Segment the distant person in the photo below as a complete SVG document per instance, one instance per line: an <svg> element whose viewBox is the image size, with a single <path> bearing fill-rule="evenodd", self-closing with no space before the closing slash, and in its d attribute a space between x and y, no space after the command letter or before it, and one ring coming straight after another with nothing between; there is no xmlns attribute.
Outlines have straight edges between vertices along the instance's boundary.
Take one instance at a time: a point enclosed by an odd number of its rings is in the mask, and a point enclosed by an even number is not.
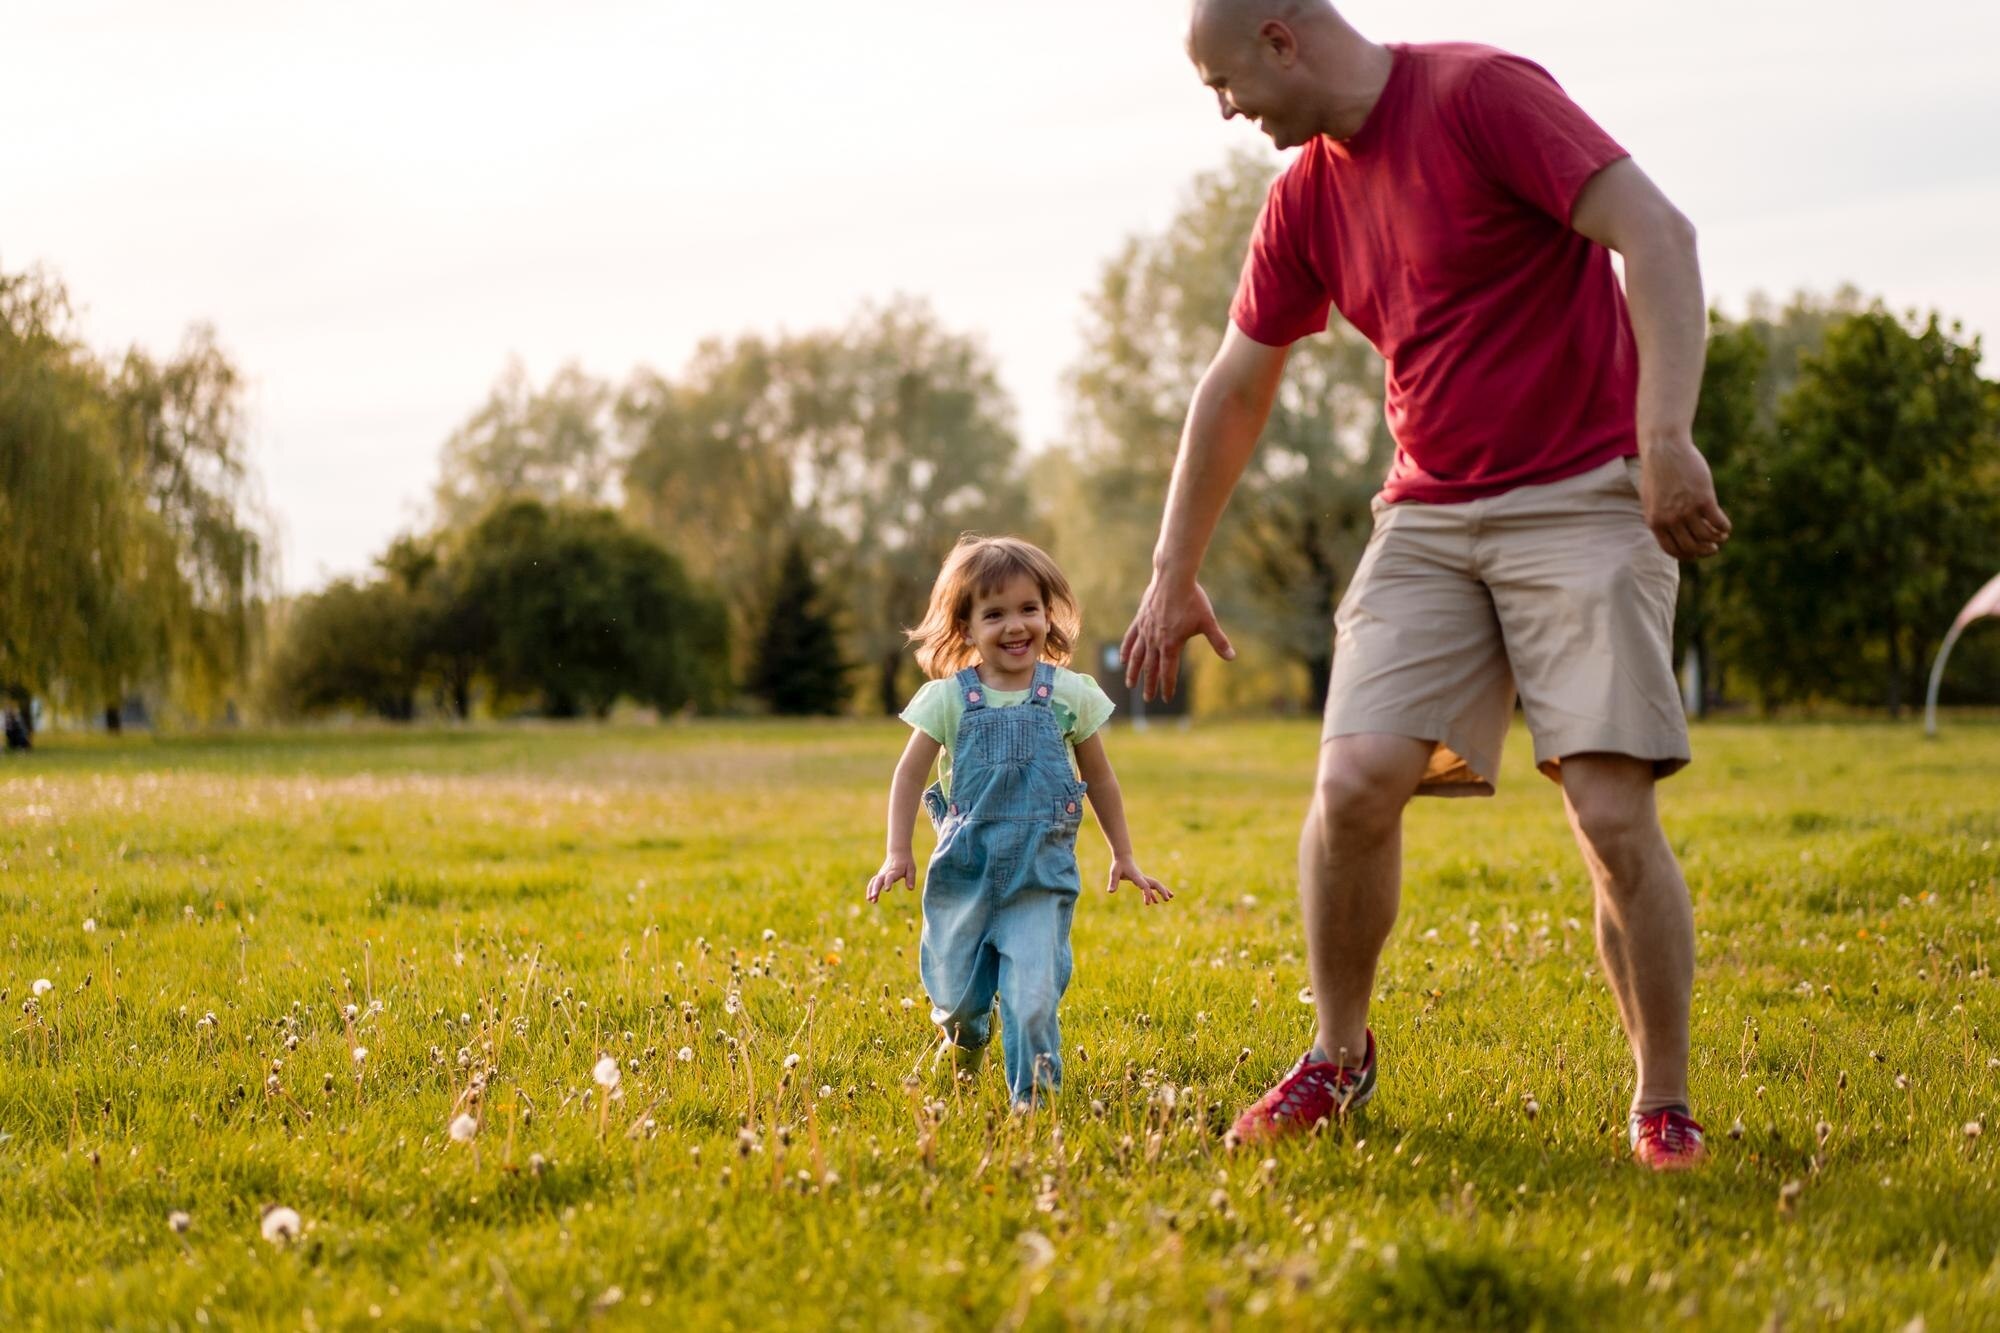
<svg viewBox="0 0 2000 1333"><path fill-rule="evenodd" d="M1114 707L1091 677L1065 669L1080 634L1080 614L1068 581L1046 552L1020 539L966 537L951 552L935 582L925 617L910 634L928 680L901 715L914 730L894 774L889 801L886 860L866 888L871 903L900 881L916 888L911 832L920 798L939 834L924 882L920 969L940 1039L938 1058L976 1075L991 1037L991 1012L998 993L1008 1089L1017 1107L1060 1087L1063 1068L1057 1008L1071 975L1070 927L1080 883L1074 848L1086 795L1114 856L1106 891L1132 882L1148 905L1173 897L1164 884L1142 872L1132 848L1120 791L1099 731ZM936 783L925 785L941 748L948 760Z"/></svg>
<svg viewBox="0 0 2000 1333"><path fill-rule="evenodd" d="M1221 514L1266 421L1293 341L1322 330L1335 308L1386 358L1386 415L1397 445L1369 544L1342 598L1316 787L1300 843L1301 896L1318 1027L1309 1051L1233 1127L1242 1141L1278 1139L1365 1104L1377 1089L1378 1051L1367 1021L1378 958L1399 910L1402 812L1412 794L1490 794L1517 689L1542 771L1557 782L1595 888L1598 947L1638 1068L1628 1127L1635 1156L1657 1170L1695 1165L1705 1150L1686 1090L1694 943L1689 893L1655 813L1654 784L1691 758L1670 656L1679 561L1714 554L1731 529L1690 432L1704 357L1705 313L1693 228L1627 155L1532 62L1471 44L1377 45L1322 0L1199 0L1192 12L1187 52L1225 119L1246 118L1295 156L1271 187L1253 233L1223 340L1189 407L1148 586L1123 646L1128 680L1171 691L1182 645L1197 633L1234 655L1196 576ZM1611 251L1624 256L1625 290L1614 273Z"/></svg>
<svg viewBox="0 0 2000 1333"><path fill-rule="evenodd" d="M5 746L7 750L28 750L32 748L32 738L23 714L10 706L4 709L4 718L0 718L0 729L4 729Z"/></svg>

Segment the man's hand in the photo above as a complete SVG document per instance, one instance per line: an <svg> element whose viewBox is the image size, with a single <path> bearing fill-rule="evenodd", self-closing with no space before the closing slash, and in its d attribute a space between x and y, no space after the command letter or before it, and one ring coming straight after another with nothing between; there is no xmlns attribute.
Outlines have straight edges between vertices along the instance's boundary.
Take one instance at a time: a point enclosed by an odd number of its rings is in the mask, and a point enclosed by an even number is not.
<svg viewBox="0 0 2000 1333"><path fill-rule="evenodd" d="M883 893L893 888L899 880L905 882L905 887L914 890L916 886L916 872L912 854L907 851L892 851L886 857L882 867L870 880L867 887L867 898L871 904L876 902Z"/></svg>
<svg viewBox="0 0 2000 1333"><path fill-rule="evenodd" d="M1132 883L1141 890L1144 904L1151 905L1157 902L1167 902L1172 900L1173 894L1161 881L1145 874L1134 859L1127 857L1114 858L1107 881L1107 893L1115 893L1120 881Z"/></svg>
<svg viewBox="0 0 2000 1333"><path fill-rule="evenodd" d="M1197 582L1166 581L1157 572L1146 590L1133 621L1121 643L1127 689L1142 683L1142 696L1147 702L1157 697L1171 700L1177 685L1182 645L1197 634L1204 635L1222 660L1233 660L1236 652L1218 623L1208 596Z"/></svg>
<svg viewBox="0 0 2000 1333"><path fill-rule="evenodd" d="M1645 520L1662 549L1679 560L1691 561L1715 554L1728 538L1732 525L1717 501L1710 468L1688 436L1658 440L1641 451L1640 494Z"/></svg>

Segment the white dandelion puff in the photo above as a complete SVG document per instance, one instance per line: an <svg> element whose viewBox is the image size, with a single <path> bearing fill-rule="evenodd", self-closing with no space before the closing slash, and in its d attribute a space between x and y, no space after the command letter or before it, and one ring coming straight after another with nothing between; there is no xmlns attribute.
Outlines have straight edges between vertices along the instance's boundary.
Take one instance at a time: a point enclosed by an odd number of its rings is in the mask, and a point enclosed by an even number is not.
<svg viewBox="0 0 2000 1333"><path fill-rule="evenodd" d="M97 929L97 923L94 918L86 918L82 924L82 928L85 933L94 933Z"/></svg>
<svg viewBox="0 0 2000 1333"><path fill-rule="evenodd" d="M167 1215L167 1222L171 1230L178 1234L185 1234L190 1230L192 1223L190 1214L182 1210L174 1210Z"/></svg>
<svg viewBox="0 0 2000 1333"><path fill-rule="evenodd" d="M471 1142L478 1132L478 1124L474 1117L466 1113L461 1113L449 1124L449 1135L454 1142Z"/></svg>
<svg viewBox="0 0 2000 1333"><path fill-rule="evenodd" d="M41 978L34 981L31 988L35 997L43 997L55 988L53 982L45 978Z"/></svg>
<svg viewBox="0 0 2000 1333"><path fill-rule="evenodd" d="M264 1212L261 1223L261 1232L264 1239L275 1245L281 1245L297 1240L302 1230L302 1223L299 1214L291 1208L272 1204Z"/></svg>
<svg viewBox="0 0 2000 1333"><path fill-rule="evenodd" d="M687 1046L682 1046L677 1053L677 1059L683 1063L691 1062L694 1058L694 1053L691 1047Z"/></svg>
<svg viewBox="0 0 2000 1333"><path fill-rule="evenodd" d="M796 1069L802 1059L799 1054L795 1052L787 1055L782 1065L787 1072Z"/></svg>
<svg viewBox="0 0 2000 1333"><path fill-rule="evenodd" d="M762 940L767 943L775 941L777 937L776 931L771 928L765 928L762 933Z"/></svg>
<svg viewBox="0 0 2000 1333"><path fill-rule="evenodd" d="M353 1062L358 1066L363 1065L367 1059L369 1054L368 1048L364 1046L357 1046L352 1049L351 1055Z"/></svg>
<svg viewBox="0 0 2000 1333"><path fill-rule="evenodd" d="M592 1069L592 1078L600 1086L608 1090L618 1086L621 1076L621 1070L616 1058L606 1054L598 1060Z"/></svg>

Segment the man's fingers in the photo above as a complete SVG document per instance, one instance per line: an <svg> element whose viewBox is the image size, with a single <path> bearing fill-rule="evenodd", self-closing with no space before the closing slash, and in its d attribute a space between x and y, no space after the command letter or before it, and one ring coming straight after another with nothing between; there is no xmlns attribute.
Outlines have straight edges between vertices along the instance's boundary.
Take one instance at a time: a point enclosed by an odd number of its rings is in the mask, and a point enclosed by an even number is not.
<svg viewBox="0 0 2000 1333"><path fill-rule="evenodd" d="M1181 645L1175 644L1167 647L1160 653L1159 676L1159 696L1162 700L1171 701L1174 695L1178 680Z"/></svg>
<svg viewBox="0 0 2000 1333"><path fill-rule="evenodd" d="M1224 660L1234 660L1235 649L1217 621L1211 619L1204 631L1208 640L1218 657Z"/></svg>
<svg viewBox="0 0 2000 1333"><path fill-rule="evenodd" d="M1733 525L1718 503L1711 500L1704 503L1700 515L1712 527L1718 530L1720 539L1726 539L1733 530Z"/></svg>
<svg viewBox="0 0 2000 1333"><path fill-rule="evenodd" d="M1143 656L1143 647L1139 632L1139 625L1136 620L1128 629L1121 643L1120 650L1120 660L1124 664L1125 684L1128 690L1136 683Z"/></svg>

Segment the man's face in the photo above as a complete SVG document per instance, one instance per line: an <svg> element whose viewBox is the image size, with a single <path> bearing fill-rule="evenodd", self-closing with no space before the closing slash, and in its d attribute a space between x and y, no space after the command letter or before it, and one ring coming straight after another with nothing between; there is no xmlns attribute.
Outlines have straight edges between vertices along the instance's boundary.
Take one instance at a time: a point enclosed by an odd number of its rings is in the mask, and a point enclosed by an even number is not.
<svg viewBox="0 0 2000 1333"><path fill-rule="evenodd" d="M1267 24L1264 32L1250 36L1212 32L1212 25L1197 23L1188 40L1189 56L1204 84L1214 92L1224 120L1241 117L1254 121L1280 151L1299 146L1312 137L1313 131L1303 125L1298 100L1293 91L1296 49L1288 32L1274 24Z"/></svg>

